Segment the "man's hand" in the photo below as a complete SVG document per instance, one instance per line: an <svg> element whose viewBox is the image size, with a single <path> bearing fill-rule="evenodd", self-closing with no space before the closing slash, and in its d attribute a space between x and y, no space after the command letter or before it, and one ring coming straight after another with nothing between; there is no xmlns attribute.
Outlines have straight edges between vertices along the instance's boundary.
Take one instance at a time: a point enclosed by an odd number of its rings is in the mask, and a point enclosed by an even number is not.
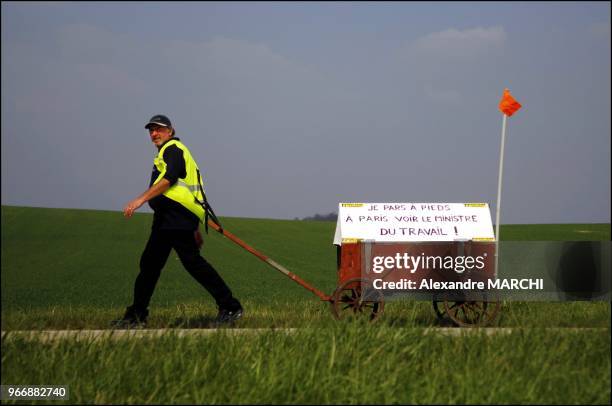
<svg viewBox="0 0 612 406"><path fill-rule="evenodd" d="M198 229L194 232L194 236L198 249L200 249L202 247L203 243L203 239L199 229Z"/></svg>
<svg viewBox="0 0 612 406"><path fill-rule="evenodd" d="M123 211L125 217L131 217L136 210L140 207L146 202L153 198L162 194L170 188L170 183L166 178L162 178L159 182L153 185L146 191L142 195L131 201L125 206Z"/></svg>
<svg viewBox="0 0 612 406"><path fill-rule="evenodd" d="M145 201L141 198L140 197L131 201L124 207L123 212L124 212L124 216L130 218L137 209L143 205Z"/></svg>

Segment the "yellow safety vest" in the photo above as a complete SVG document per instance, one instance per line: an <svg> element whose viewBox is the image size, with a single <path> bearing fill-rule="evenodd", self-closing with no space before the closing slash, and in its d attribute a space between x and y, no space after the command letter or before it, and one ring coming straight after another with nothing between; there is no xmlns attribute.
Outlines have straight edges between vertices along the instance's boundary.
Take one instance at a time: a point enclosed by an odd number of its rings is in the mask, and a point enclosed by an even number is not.
<svg viewBox="0 0 612 406"><path fill-rule="evenodd" d="M160 173L154 183L158 183L165 175L167 166L163 159L163 155L166 148L173 145L182 150L185 163L186 174L185 178L179 178L176 183L163 193L163 195L179 203L192 212L204 223L205 211L201 203L205 199L202 193L204 189L200 189L200 182L199 169L196 163L187 147L179 141L171 139L160 149L157 156L154 160L154 165Z"/></svg>

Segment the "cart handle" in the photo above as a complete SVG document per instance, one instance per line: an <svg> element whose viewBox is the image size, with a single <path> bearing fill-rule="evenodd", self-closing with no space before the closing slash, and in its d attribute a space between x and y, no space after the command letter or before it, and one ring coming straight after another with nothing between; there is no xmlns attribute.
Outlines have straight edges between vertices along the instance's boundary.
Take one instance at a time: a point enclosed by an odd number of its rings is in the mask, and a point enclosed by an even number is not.
<svg viewBox="0 0 612 406"><path fill-rule="evenodd" d="M282 273L303 287L310 291L324 301L330 301L332 297L325 294L319 290L313 287L302 279L279 264L253 248L224 228L219 227L219 225L209 219L207 224L212 228L249 252L261 260Z"/></svg>

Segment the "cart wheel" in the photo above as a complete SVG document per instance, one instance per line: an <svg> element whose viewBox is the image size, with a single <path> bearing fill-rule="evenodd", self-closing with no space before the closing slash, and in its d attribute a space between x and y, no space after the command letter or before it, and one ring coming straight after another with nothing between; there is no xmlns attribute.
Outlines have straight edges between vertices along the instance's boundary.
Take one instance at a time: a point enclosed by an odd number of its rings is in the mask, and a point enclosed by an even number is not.
<svg viewBox="0 0 612 406"><path fill-rule="evenodd" d="M444 306L444 301L434 300L433 301L432 303L434 311L436 315L439 320L447 320L446 314L446 310Z"/></svg>
<svg viewBox="0 0 612 406"><path fill-rule="evenodd" d="M444 306L445 312L456 325L466 327L484 327L494 320L501 306L501 302L496 300L492 300L484 294L474 300L444 300Z"/></svg>
<svg viewBox="0 0 612 406"><path fill-rule="evenodd" d="M433 297L432 298L432 302L433 308L437 318L441 321L448 321L448 319L444 305L444 301L445 299L444 295L442 295L438 293L434 293Z"/></svg>
<svg viewBox="0 0 612 406"><path fill-rule="evenodd" d="M383 313L384 307L384 298L383 293L379 290L372 288L368 280L360 278L354 278L348 280L338 287L332 296L332 310L335 318L339 320L348 314L369 314L370 321L374 321Z"/></svg>

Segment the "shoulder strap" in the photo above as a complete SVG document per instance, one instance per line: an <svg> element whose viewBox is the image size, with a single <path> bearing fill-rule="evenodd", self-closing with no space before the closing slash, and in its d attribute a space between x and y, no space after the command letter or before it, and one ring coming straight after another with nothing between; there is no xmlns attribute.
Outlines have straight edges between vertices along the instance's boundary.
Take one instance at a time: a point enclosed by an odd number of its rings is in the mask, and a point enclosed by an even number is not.
<svg viewBox="0 0 612 406"><path fill-rule="evenodd" d="M204 208L205 212L205 217L204 221L206 234L208 231L208 220L209 214L212 219L214 223L218 225L220 229L219 232L223 233L223 228L220 222L214 212L212 208L208 202L202 186L202 182L201 175L198 168L196 169L198 178L198 184L200 191L202 195L202 201L195 200Z"/></svg>

